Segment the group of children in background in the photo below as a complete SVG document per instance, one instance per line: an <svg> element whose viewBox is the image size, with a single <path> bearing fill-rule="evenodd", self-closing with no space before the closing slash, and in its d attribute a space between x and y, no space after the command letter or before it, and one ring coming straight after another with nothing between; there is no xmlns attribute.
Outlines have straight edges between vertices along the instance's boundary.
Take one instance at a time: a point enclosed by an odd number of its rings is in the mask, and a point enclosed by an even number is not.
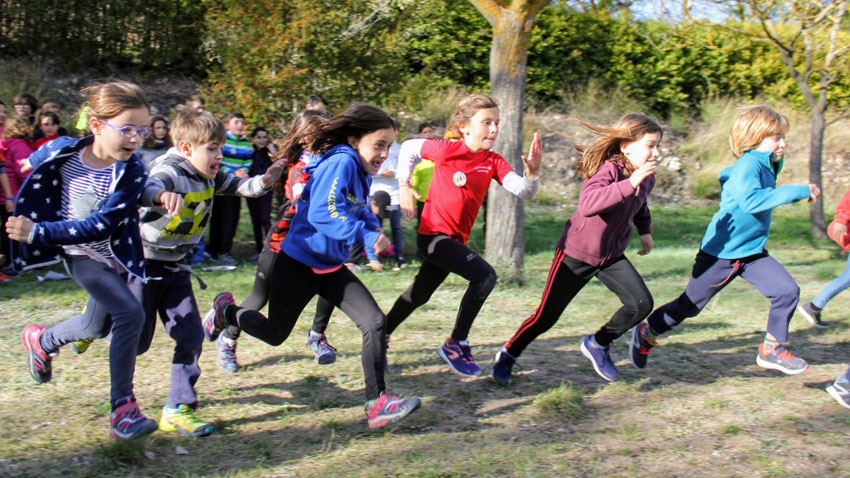
<svg viewBox="0 0 850 478"><path fill-rule="evenodd" d="M84 312L50 328L28 324L21 333L31 375L39 384L51 380L53 358L64 344L82 354L93 339L110 335L111 437L130 440L159 429L196 437L212 433L212 426L195 417L202 341L215 341L218 365L225 371L237 371L236 347L241 331L274 346L286 341L303 309L318 294L319 302L307 343L321 365L336 359L325 333L331 310L339 307L361 330L367 425L372 429L395 423L420 407L420 400L389 394L385 381L390 336L453 272L468 281L450 336L436 349L453 373L467 378L481 375L468 340L472 324L497 281L496 271L466 243L492 180L522 199L532 199L538 188L544 146L535 132L521 175L493 150L500 123L499 105L487 94L471 94L459 103L442 140L414 138L400 144L396 164L387 164L398 135L398 124L380 108L358 104L334 116L318 109L298 114L279 153L267 148L258 162L256 152L269 146L267 130L253 130L254 148L242 135L245 117L230 115L222 122L201 109L183 108L169 127L163 117L149 117L150 106L138 85L115 81L86 89L89 137L53 139L21 161L21 170L33 169L13 196L14 212L6 224L15 269L22 270L63 259L70 274L91 296ZM616 381L620 375L610 355L611 343L631 331L630 356L637 368L644 368L658 337L703 309L710 299L739 274L771 301L766 336L756 355L757 365L792 375L805 371L809 364L787 350L788 326L799 300L799 288L790 275L764 248L774 207L820 195L815 185L775 186L783 164L787 118L765 106L747 107L736 119L729 134L735 163L720 173L721 201L701 243L687 288L679 297L653 311L653 297L625 253L636 226L643 256L653 249L651 215L646 200L653 187L663 130L657 121L643 114L628 114L609 127L580 123L597 137L590 145L577 147L583 156L578 169L584 180L576 212L566 221L539 305L497 353L491 372L497 382L510 383L514 365L525 348L555 324L576 294L595 276L624 304L597 331L582 338L578 347L602 379ZM286 169L284 201L275 219L255 227L257 271L251 294L238 306L231 292L220 292L202 320L194 295L189 257L210 223L209 252L227 261L241 197L253 198L252 216L270 217L268 194ZM346 264L356 243L374 255L391 247L375 212L389 216L394 236L400 220L418 218L417 249L422 262L413 282L385 315L366 287ZM149 349L158 316L175 343L169 392L159 423L142 415L132 390L136 356ZM850 285L850 260L845 271L799 312L817 326L827 301ZM847 249L850 193L842 201L829 233ZM850 369L827 389L843 406L850 407ZM268 303L268 315L258 312Z"/></svg>

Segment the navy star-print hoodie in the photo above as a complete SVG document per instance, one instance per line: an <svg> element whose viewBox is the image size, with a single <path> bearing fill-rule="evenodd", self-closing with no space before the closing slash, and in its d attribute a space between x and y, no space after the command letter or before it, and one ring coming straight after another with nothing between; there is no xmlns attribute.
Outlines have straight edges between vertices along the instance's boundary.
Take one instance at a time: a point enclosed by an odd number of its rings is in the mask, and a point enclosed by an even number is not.
<svg viewBox="0 0 850 478"><path fill-rule="evenodd" d="M66 221L62 219L61 205L62 179L60 173L60 167L82 149L93 143L93 136L78 139L62 137L52 140L30 155L29 160L34 169L21 187L15 200L14 216L26 216L34 222L29 243L11 241L11 255L13 267L19 271L42 266L57 262L62 251L61 246L85 243L109 239L110 252L129 273L142 279L146 279L142 243L139 230L139 218L136 205L142 192L147 176L146 168L134 153L127 161L119 161L115 163L109 197L102 206L85 219L74 221Z"/></svg>

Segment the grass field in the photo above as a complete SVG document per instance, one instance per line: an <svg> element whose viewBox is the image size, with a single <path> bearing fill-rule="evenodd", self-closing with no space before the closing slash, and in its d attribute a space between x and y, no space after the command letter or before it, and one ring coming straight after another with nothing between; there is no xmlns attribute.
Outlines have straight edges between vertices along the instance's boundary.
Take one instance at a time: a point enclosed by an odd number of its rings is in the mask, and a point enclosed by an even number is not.
<svg viewBox="0 0 850 478"><path fill-rule="evenodd" d="M423 407L395 428L370 432L364 418L359 333L351 321L338 312L332 319L327 335L339 351L336 364L317 366L305 343L314 305L310 304L289 340L276 349L247 336L240 341L239 358L244 368L232 375L217 369L214 346L207 346L201 360L203 372L197 387L201 401L197 416L212 422L217 430L208 438L192 439L162 432L126 445L108 440L108 341L96 341L85 355L76 356L66 349L54 362L53 381L39 387L27 374L19 333L26 323L53 325L80 310L88 297L73 281L38 283L35 271L0 287L0 362L0 476L450 477L675 476L850 476L849 411L837 405L823 390L847 366L850 292L833 299L823 316L833 327L815 330L800 316L791 321L792 351L811 362L810 370L793 378L755 366L756 347L764 333L768 302L741 279L728 286L702 313L659 341L646 370L635 369L627 357L627 336L614 343L611 355L620 367L621 381L609 385L597 376L576 345L581 336L596 330L619 305L615 296L594 280L573 301L556 326L525 350L512 385L499 387L489 377L493 354L536 307L567 209L532 204L527 212L526 284L498 284L474 325L470 341L484 377L462 380L449 372L434 351L449 333L465 283L454 275L394 334L388 357L393 371L386 377L390 392L423 398ZM659 305L677 296L685 286L696 250L713 208L654 209L655 249L647 257L629 253ZM846 264L829 242L811 242L804 204L781 207L775 214L769 249L800 283L803 300L809 300ZM167 396L172 340L159 328L151 350L137 361L135 388L144 413L156 418ZM210 289L195 291L203 313L217 292L230 289L239 300L249 292L253 270L248 263L232 273L203 273ZM414 278L416 265L401 271L359 274L385 311ZM247 242L242 241L236 255L249 256ZM471 244L479 246L484 242L478 229Z"/></svg>

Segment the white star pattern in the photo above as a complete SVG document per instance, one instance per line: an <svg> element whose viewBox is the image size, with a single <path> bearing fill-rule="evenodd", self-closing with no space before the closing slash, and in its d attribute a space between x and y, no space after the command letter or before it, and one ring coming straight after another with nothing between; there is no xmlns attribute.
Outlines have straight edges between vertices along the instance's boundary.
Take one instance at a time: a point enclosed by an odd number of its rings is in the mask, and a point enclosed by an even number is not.
<svg viewBox="0 0 850 478"><path fill-rule="evenodd" d="M116 247L120 244L120 240L116 240L113 242L113 246L117 246Z"/></svg>
<svg viewBox="0 0 850 478"><path fill-rule="evenodd" d="M143 177L139 176L141 177L136 178L135 181L137 183L141 182L143 179Z"/></svg>
<svg viewBox="0 0 850 478"><path fill-rule="evenodd" d="M133 261L128 261L127 266L128 268L132 268L133 266Z"/></svg>
<svg viewBox="0 0 850 478"><path fill-rule="evenodd" d="M39 227L38 230L40 235L44 235L44 231L45 232L43 227Z"/></svg>
<svg viewBox="0 0 850 478"><path fill-rule="evenodd" d="M126 203L120 203L117 207L118 209L122 209L126 207Z"/></svg>
<svg viewBox="0 0 850 478"><path fill-rule="evenodd" d="M38 216L36 212L32 212L30 215L31 219L35 221L35 219L36 221Z"/></svg>
<svg viewBox="0 0 850 478"><path fill-rule="evenodd" d="M132 242L133 244L132 238L128 238L128 244L131 245L132 245Z"/></svg>
<svg viewBox="0 0 850 478"><path fill-rule="evenodd" d="M50 204L51 200L50 198L45 198L46 204Z"/></svg>
<svg viewBox="0 0 850 478"><path fill-rule="evenodd" d="M40 183L37 183L37 182L33 184L33 189L37 190L41 188L41 187Z"/></svg>
<svg viewBox="0 0 850 478"><path fill-rule="evenodd" d="M24 198L22 197L20 197L17 202L20 204L24 202Z"/></svg>
<svg viewBox="0 0 850 478"><path fill-rule="evenodd" d="M101 223L97 222L95 226L98 230L102 230L101 231L105 229L105 226Z"/></svg>
<svg viewBox="0 0 850 478"><path fill-rule="evenodd" d="M33 251L33 256L39 256L41 255L41 251L37 249Z"/></svg>
<svg viewBox="0 0 850 478"><path fill-rule="evenodd" d="M59 181L55 179L52 181L52 185L55 186L57 186L59 183Z"/></svg>
<svg viewBox="0 0 850 478"><path fill-rule="evenodd" d="M42 175L40 174L34 174L33 177L33 179L37 180L41 179Z"/></svg>
<svg viewBox="0 0 850 478"><path fill-rule="evenodd" d="M23 264L23 262L21 258L19 257L15 259L15 262L18 264Z"/></svg>
<svg viewBox="0 0 850 478"><path fill-rule="evenodd" d="M70 235L75 236L77 232L75 228L71 227L68 231Z"/></svg>

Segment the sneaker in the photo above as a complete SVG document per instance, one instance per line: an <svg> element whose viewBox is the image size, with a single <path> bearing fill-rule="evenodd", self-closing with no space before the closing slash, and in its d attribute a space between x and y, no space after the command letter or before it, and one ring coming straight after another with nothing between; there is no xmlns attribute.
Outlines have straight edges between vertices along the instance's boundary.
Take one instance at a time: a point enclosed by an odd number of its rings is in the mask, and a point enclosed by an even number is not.
<svg viewBox="0 0 850 478"><path fill-rule="evenodd" d="M416 398L410 398L404 399L390 395L383 391L378 399L372 400L366 403L365 410L369 428L377 428L398 422L406 416L420 407L421 403L420 399Z"/></svg>
<svg viewBox="0 0 850 478"><path fill-rule="evenodd" d="M230 292L221 292L214 298L212 307L206 314L203 320L203 327L205 335L208 341L215 341L224 327L223 316L224 308L228 305L234 304L235 300Z"/></svg>
<svg viewBox="0 0 850 478"><path fill-rule="evenodd" d="M826 390L839 404L847 408L850 408L850 382L843 375L836 378L833 384L829 385Z"/></svg>
<svg viewBox="0 0 850 478"><path fill-rule="evenodd" d="M216 256L216 260L226 265L230 265L237 266L240 262L236 259L229 253L221 253Z"/></svg>
<svg viewBox="0 0 850 478"><path fill-rule="evenodd" d="M221 335L216 339L217 357L217 363L220 369L227 372L234 373L238 371L239 366L236 357L237 343L235 340L225 339L225 335Z"/></svg>
<svg viewBox="0 0 850 478"><path fill-rule="evenodd" d="M21 336L23 345L28 354L28 368L31 375L37 383L45 383L50 381L52 376L52 367L51 365L52 357L43 350L39 341L45 329L41 326L31 324L23 328Z"/></svg>
<svg viewBox="0 0 850 478"><path fill-rule="evenodd" d="M437 350L438 354L449 366L454 373L463 377L475 377L480 375L481 369L475 364L471 353L471 349L467 341L457 341L450 338Z"/></svg>
<svg viewBox="0 0 850 478"><path fill-rule="evenodd" d="M4 284L9 282L9 277L1 272L0 273L0 283L2 283Z"/></svg>
<svg viewBox="0 0 850 478"><path fill-rule="evenodd" d="M69 345L71 349L74 354L82 354L86 352L89 347L95 339L91 338L89 339L84 339L73 342Z"/></svg>
<svg viewBox="0 0 850 478"><path fill-rule="evenodd" d="M503 345L495 356L492 374L493 379L504 384L509 384L511 380L511 373L513 365L516 363L516 358L510 355L507 351Z"/></svg>
<svg viewBox="0 0 850 478"><path fill-rule="evenodd" d="M808 367L808 363L804 360L795 356L783 346L778 346L768 350L764 344L760 344L757 356L757 365L763 368L777 370L790 375L795 375L804 372Z"/></svg>
<svg viewBox="0 0 850 478"><path fill-rule="evenodd" d="M213 425L198 420L194 415L194 412L191 407L185 404L180 404L177 409L172 409L166 406L163 406L161 419L158 426L159 430L167 432L178 432L183 435L189 437L201 437L209 435L213 432Z"/></svg>
<svg viewBox="0 0 850 478"><path fill-rule="evenodd" d="M829 325L821 321L820 310L816 310L811 302L802 305L798 305L797 310L813 325L817 327L824 328L829 326Z"/></svg>
<svg viewBox="0 0 850 478"><path fill-rule="evenodd" d="M652 342L648 342L644 336L644 331L648 326L647 322L643 322L633 327L631 339L629 348L632 361L636 367L641 369L646 367L648 356L653 346L657 345L657 341Z"/></svg>
<svg viewBox="0 0 850 478"><path fill-rule="evenodd" d="M134 397L128 396L118 401L119 405L111 414L110 438L128 441L149 434L156 430L158 426L155 420L145 417L139 409Z"/></svg>
<svg viewBox="0 0 850 478"><path fill-rule="evenodd" d="M325 335L326 334L315 334L308 331L308 339L307 344L312 351L318 364L323 365L334 363L336 359L335 352L336 349L330 345Z"/></svg>
<svg viewBox="0 0 850 478"><path fill-rule="evenodd" d="M603 347L596 344L592 334L583 338L580 342L580 348L583 355L590 360L596 373L604 379L610 381L616 381L619 377L619 373L616 367L610 357L609 352L610 346Z"/></svg>
<svg viewBox="0 0 850 478"><path fill-rule="evenodd" d="M398 259L397 259L393 268L393 271L399 271L404 268L408 266L407 262L403 260L405 259L400 258Z"/></svg>

